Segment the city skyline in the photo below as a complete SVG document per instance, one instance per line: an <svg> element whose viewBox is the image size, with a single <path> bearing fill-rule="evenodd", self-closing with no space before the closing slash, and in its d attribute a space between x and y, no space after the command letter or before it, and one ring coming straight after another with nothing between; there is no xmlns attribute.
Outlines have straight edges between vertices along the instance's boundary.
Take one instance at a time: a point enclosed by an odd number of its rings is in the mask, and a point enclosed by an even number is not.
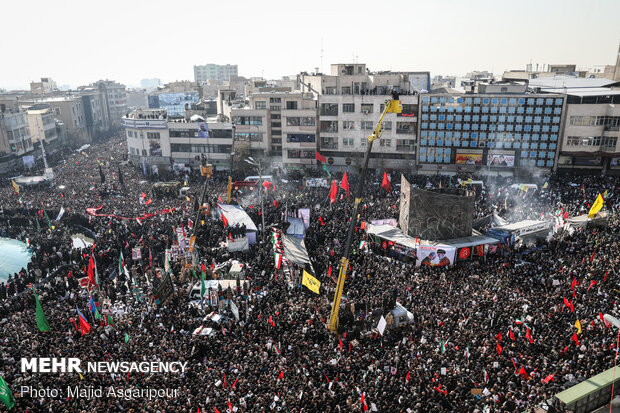
<svg viewBox="0 0 620 413"><path fill-rule="evenodd" d="M68 84L75 87L103 79L111 79L130 86L138 86L141 79L157 77L165 83L177 80L193 80L193 66L209 63L238 64L240 76L274 78L318 70L328 74L330 63L364 62L371 71L428 71L433 75L462 75L473 70L487 70L498 74L511 69L525 69L526 64L572 64L584 69L590 66L615 64L620 38L616 17L620 15L620 2L609 0L588 1L586 9L579 1L522 1L517 8L488 0L462 2L445 0L429 3L414 1L403 4L388 3L384 5L385 16L376 17L376 5L366 1L351 3L315 2L312 9L291 11L289 3L274 1L259 4L241 1L238 6L245 12L236 16L225 3L185 2L178 8L196 21L195 27L176 26L178 17L161 12L171 6L163 1L124 3L113 1L97 8L70 0L59 5L47 2L22 3L14 2L5 8L6 15L15 17L28 15L29 23L26 31L18 18L7 19L5 31L20 34L4 46L4 54L13 65L5 65L0 72L0 89L28 89L29 82L50 76L60 85ZM93 24L93 17L103 24ZM58 39L64 39L65 50ZM71 24L59 24L65 20Z"/></svg>

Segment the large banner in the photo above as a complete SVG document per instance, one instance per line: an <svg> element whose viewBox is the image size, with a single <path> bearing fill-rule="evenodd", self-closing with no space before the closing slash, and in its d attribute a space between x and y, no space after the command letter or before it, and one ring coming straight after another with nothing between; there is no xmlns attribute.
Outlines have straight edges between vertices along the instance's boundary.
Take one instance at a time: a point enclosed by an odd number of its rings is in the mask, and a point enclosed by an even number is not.
<svg viewBox="0 0 620 413"><path fill-rule="evenodd" d="M329 187L327 180L328 179L322 178L305 178L305 183L306 187L325 187L325 188Z"/></svg>
<svg viewBox="0 0 620 413"><path fill-rule="evenodd" d="M410 196L410 184L405 177L401 173L401 185L400 189L401 193L400 198L400 202L399 221L398 223L401 230L405 234L409 234L409 213L411 197Z"/></svg>
<svg viewBox="0 0 620 413"><path fill-rule="evenodd" d="M424 265L429 266L448 266L454 264L455 254L455 247L440 247L423 245L419 245L416 252L417 257L416 266Z"/></svg>
<svg viewBox="0 0 620 413"><path fill-rule="evenodd" d="M303 220L305 228L308 229L310 225L310 209L308 208L302 208L298 209L298 218L300 218Z"/></svg>
<svg viewBox="0 0 620 413"><path fill-rule="evenodd" d="M209 138L209 133L208 124L205 122L198 122L198 137L201 138Z"/></svg>
<svg viewBox="0 0 620 413"><path fill-rule="evenodd" d="M473 152L457 152L455 160L455 164L476 165L483 165L483 156L482 151L475 151L477 152L471 151Z"/></svg>
<svg viewBox="0 0 620 413"><path fill-rule="evenodd" d="M22 159L24 167L25 166L30 167L34 166L35 162L34 157L33 155L27 155L29 156L24 156Z"/></svg>
<svg viewBox="0 0 620 413"><path fill-rule="evenodd" d="M490 152L487 156L487 165L491 166L506 167L514 167L514 161L515 157L514 154L507 154Z"/></svg>

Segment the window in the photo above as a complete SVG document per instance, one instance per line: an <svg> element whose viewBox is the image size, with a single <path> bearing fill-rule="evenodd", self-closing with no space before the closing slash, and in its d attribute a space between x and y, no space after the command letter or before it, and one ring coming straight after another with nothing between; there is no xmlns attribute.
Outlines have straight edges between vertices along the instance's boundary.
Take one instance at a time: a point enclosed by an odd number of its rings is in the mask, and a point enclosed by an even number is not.
<svg viewBox="0 0 620 413"><path fill-rule="evenodd" d="M320 124L320 129L322 132L326 132L333 133L338 132L338 121L321 121Z"/></svg>
<svg viewBox="0 0 620 413"><path fill-rule="evenodd" d="M413 127L413 123L411 122L397 122L396 134L397 133L412 133L414 129Z"/></svg>
<svg viewBox="0 0 620 413"><path fill-rule="evenodd" d="M354 146L354 138L343 138L343 146Z"/></svg>
<svg viewBox="0 0 620 413"><path fill-rule="evenodd" d="M158 132L147 132L147 138L150 139L160 139L160 133Z"/></svg>
<svg viewBox="0 0 620 413"><path fill-rule="evenodd" d="M313 134L287 134L287 142L292 143L300 143L311 142L315 142L315 135Z"/></svg>
<svg viewBox="0 0 620 413"><path fill-rule="evenodd" d="M270 119L274 120L278 120L281 119L281 115L279 114L271 114L270 117Z"/></svg>
<svg viewBox="0 0 620 413"><path fill-rule="evenodd" d="M266 109L266 101L256 101L255 104L255 109Z"/></svg>
<svg viewBox="0 0 620 413"><path fill-rule="evenodd" d="M343 113L354 113L355 109L355 104L351 103L346 103L342 105L342 109Z"/></svg>
<svg viewBox="0 0 620 413"><path fill-rule="evenodd" d="M617 144L617 139L619 138L613 137L603 137L601 146L602 144L603 149L615 149L615 148Z"/></svg>
<svg viewBox="0 0 620 413"><path fill-rule="evenodd" d="M300 118L298 117L287 117L286 120L286 125L289 126L300 126Z"/></svg>
<svg viewBox="0 0 620 413"><path fill-rule="evenodd" d="M271 99L270 97L270 103L281 103L281 98L276 97L272 97Z"/></svg>
<svg viewBox="0 0 620 413"><path fill-rule="evenodd" d="M353 121L343 121L342 124L343 130L354 130L355 128L355 122Z"/></svg>
<svg viewBox="0 0 620 413"><path fill-rule="evenodd" d="M315 126L316 122L315 117L301 117L301 126Z"/></svg>
<svg viewBox="0 0 620 413"><path fill-rule="evenodd" d="M324 103L322 104L321 105L321 115L328 116L337 116L338 114L338 104Z"/></svg>
<svg viewBox="0 0 620 413"><path fill-rule="evenodd" d="M262 117L258 116L235 116L234 115L233 120L236 125L262 125Z"/></svg>
<svg viewBox="0 0 620 413"><path fill-rule="evenodd" d="M298 106L298 102L296 101L287 101L286 104L286 109L289 110L297 110Z"/></svg>
<svg viewBox="0 0 620 413"><path fill-rule="evenodd" d="M271 105L270 108L270 110L275 111L279 111L281 110L281 106L279 105Z"/></svg>
<svg viewBox="0 0 620 413"><path fill-rule="evenodd" d="M341 94L350 95L351 93L351 87L349 86L347 87L341 87Z"/></svg>
<svg viewBox="0 0 620 413"><path fill-rule="evenodd" d="M361 112L365 114L374 112L373 111L373 104L361 104Z"/></svg>
<svg viewBox="0 0 620 413"><path fill-rule="evenodd" d="M391 145L391 139L380 139L380 146L383 147L390 147Z"/></svg>
<svg viewBox="0 0 620 413"><path fill-rule="evenodd" d="M373 122L371 121L361 121L361 129L364 130L372 130L373 128Z"/></svg>
<svg viewBox="0 0 620 413"><path fill-rule="evenodd" d="M399 139L397 139L396 144L396 150L399 151L414 151L415 149L415 140Z"/></svg>
<svg viewBox="0 0 620 413"><path fill-rule="evenodd" d="M236 132L235 135L235 141L257 142L262 142L263 140L263 133L255 132Z"/></svg>
<svg viewBox="0 0 620 413"><path fill-rule="evenodd" d="M383 130L392 130L392 122L390 121L387 121L383 122Z"/></svg>
<svg viewBox="0 0 620 413"><path fill-rule="evenodd" d="M274 128L281 128L281 122L271 122L271 127Z"/></svg>
<svg viewBox="0 0 620 413"><path fill-rule="evenodd" d="M288 150L287 152L288 158L292 158L301 159L299 158L307 159L311 159L315 158L316 154L314 150Z"/></svg>

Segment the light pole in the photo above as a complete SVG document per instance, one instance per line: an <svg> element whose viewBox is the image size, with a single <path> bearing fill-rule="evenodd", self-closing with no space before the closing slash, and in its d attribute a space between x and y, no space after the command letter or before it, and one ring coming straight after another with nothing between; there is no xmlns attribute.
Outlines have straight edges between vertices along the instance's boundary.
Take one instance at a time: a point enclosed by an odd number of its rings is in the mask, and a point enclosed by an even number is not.
<svg viewBox="0 0 620 413"><path fill-rule="evenodd" d="M262 166L260 162L255 160L251 157L247 157L244 161L253 166L257 168L259 173L259 186L258 188L260 192L261 215L262 221L261 240L265 232L265 214L263 201L262 172Z"/></svg>

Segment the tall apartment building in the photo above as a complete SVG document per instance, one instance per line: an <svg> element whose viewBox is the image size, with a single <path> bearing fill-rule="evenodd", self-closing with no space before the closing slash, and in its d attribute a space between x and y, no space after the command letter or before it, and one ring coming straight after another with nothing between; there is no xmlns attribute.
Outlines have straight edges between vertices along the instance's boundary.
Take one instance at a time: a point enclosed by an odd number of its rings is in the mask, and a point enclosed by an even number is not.
<svg viewBox="0 0 620 413"><path fill-rule="evenodd" d="M41 82L31 82L30 84L31 92L34 94L48 94L58 90L56 82L49 78L41 78Z"/></svg>
<svg viewBox="0 0 620 413"><path fill-rule="evenodd" d="M92 136L88 133L87 122L84 107L84 102L81 96L75 95L63 96L53 97L41 100L40 102L49 105L55 118L61 121L65 128L64 133L67 140L73 144L92 143Z"/></svg>
<svg viewBox="0 0 620 413"><path fill-rule="evenodd" d="M78 88L78 94L81 96L84 110L85 120L87 131L92 140L114 126L109 117L109 112L107 106L107 100L102 90L97 87L91 86L87 86Z"/></svg>
<svg viewBox="0 0 620 413"><path fill-rule="evenodd" d="M418 92L430 90L430 74L426 72L369 72L364 64L332 64L331 75L317 74L300 74L301 90L317 93L319 102L319 150L327 159L329 165L344 167L348 166L361 167L368 138L382 113L386 99L389 99L392 90L399 92L403 110L402 114L388 114L385 119L381 140L375 141L368 165L372 168L389 169L411 169L415 167L418 120Z"/></svg>
<svg viewBox="0 0 620 413"><path fill-rule="evenodd" d="M238 76L238 66L236 65L224 64L226 65L209 64L204 65L194 65L194 77L195 81L199 84L207 82L209 80L215 80L221 82L230 80L230 76Z"/></svg>
<svg viewBox="0 0 620 413"><path fill-rule="evenodd" d="M0 112L0 154L10 154L17 157L28 153L33 150L33 144L31 136L26 112L8 112Z"/></svg>
<svg viewBox="0 0 620 413"><path fill-rule="evenodd" d="M164 169L171 169L173 165L182 165L196 168L200 167L200 157L204 154L215 169L229 169L232 147L232 124L228 122L218 122L213 119L209 119L205 122L188 122L182 119L169 119L166 109L136 109L123 118L128 147L129 159L144 166L145 171L148 167L152 172ZM200 137L205 136L204 132L200 133L201 127L208 131L208 137Z"/></svg>
<svg viewBox="0 0 620 413"><path fill-rule="evenodd" d="M566 97L566 101L563 132L561 138L561 143L557 166L558 172L573 171L620 174L620 149L618 142L620 135L620 89L612 89L620 85L620 82L602 78L580 78L564 76L558 76L553 78L534 79L530 81L530 87L538 90L542 93L563 93Z"/></svg>
<svg viewBox="0 0 620 413"><path fill-rule="evenodd" d="M317 102L312 93L280 91L269 91L250 94L248 106L231 110L233 122L235 126L235 153L255 157L271 157L271 166L290 169L295 169L315 165L315 156L318 134L317 125Z"/></svg>
<svg viewBox="0 0 620 413"><path fill-rule="evenodd" d="M559 94L527 93L525 84L496 83L477 85L477 93L433 93L420 95L420 111L418 169L424 173L471 171L483 166L499 174L510 174L519 169L529 170L535 167L550 170L555 167L562 126L565 97Z"/></svg>
<svg viewBox="0 0 620 413"><path fill-rule="evenodd" d="M27 116L28 124L33 144L33 145L37 151L40 147L40 140L43 139L46 147L46 152L50 154L56 152L59 148L59 142L54 113L49 105L40 103L32 106L27 109Z"/></svg>
<svg viewBox="0 0 620 413"><path fill-rule="evenodd" d="M120 126L122 123L122 117L126 115L127 111L127 98L125 85L109 80L100 80L92 85L99 88L99 89L105 97L105 101L107 113L107 118L109 119L112 126Z"/></svg>

